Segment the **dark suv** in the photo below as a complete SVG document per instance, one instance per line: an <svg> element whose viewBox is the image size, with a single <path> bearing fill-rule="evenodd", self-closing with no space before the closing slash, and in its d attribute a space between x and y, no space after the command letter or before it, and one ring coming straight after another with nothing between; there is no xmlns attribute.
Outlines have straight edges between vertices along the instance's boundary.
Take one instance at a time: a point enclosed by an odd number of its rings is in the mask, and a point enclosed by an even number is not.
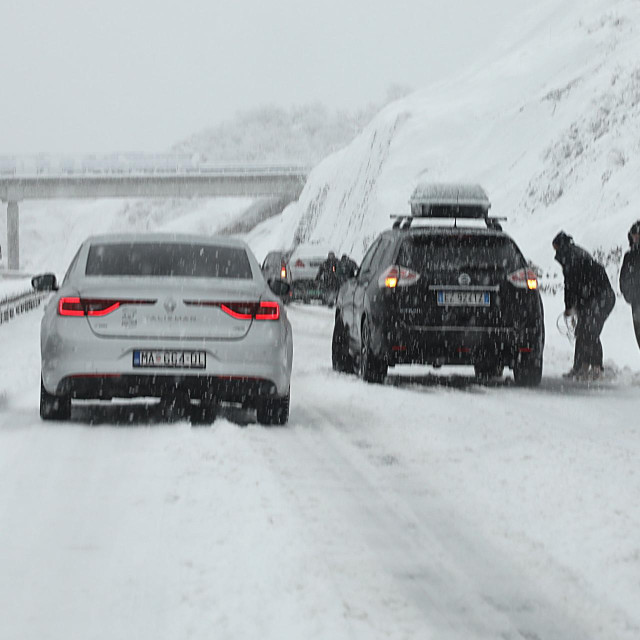
<svg viewBox="0 0 640 640"><path fill-rule="evenodd" d="M382 233L368 250L356 276L343 285L338 296L332 345L332 366L339 371L358 371L363 379L374 382L383 380L389 366L412 363L431 364L435 366L457 364L474 365L478 377L500 376L505 366L512 367L516 384L538 385L542 375L544 338L543 307L536 276L514 242L488 214L489 202L483 190L476 185L423 185L413 194L411 215L398 216L393 228ZM455 218L455 226L417 226L411 224L419 218L444 218ZM468 218L484 220L487 228L457 225Z"/></svg>

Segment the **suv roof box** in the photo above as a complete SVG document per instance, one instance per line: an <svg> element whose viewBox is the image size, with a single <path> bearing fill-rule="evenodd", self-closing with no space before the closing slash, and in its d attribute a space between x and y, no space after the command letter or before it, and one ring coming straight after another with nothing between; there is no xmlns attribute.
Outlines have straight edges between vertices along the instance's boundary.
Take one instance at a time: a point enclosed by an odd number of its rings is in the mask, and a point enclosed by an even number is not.
<svg viewBox="0 0 640 640"><path fill-rule="evenodd" d="M483 188L479 184L457 183L421 183L415 189L409 201L412 210L409 214L391 215L395 220L393 228L409 228L413 219L420 218L477 219L484 220L488 229L501 230L500 221L506 218L495 218L488 215L491 204L487 195Z"/></svg>
<svg viewBox="0 0 640 640"><path fill-rule="evenodd" d="M410 199L412 217L465 218L486 218L491 204L487 195L483 188L479 184L456 183L422 183L417 186Z"/></svg>

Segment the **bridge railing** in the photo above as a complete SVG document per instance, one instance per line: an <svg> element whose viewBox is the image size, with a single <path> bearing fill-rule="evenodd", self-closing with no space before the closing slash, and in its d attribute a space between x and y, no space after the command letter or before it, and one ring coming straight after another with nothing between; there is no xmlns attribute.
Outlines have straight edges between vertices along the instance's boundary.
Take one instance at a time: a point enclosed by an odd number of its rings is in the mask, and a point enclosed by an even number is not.
<svg viewBox="0 0 640 640"><path fill-rule="evenodd" d="M114 155L58 156L45 154L32 156L0 156L0 178L44 176L58 177L84 175L135 175L162 174L166 175L187 174L244 174L287 175L293 173L308 173L309 167L292 164L261 164L202 162L193 156L183 155L135 155L118 154Z"/></svg>

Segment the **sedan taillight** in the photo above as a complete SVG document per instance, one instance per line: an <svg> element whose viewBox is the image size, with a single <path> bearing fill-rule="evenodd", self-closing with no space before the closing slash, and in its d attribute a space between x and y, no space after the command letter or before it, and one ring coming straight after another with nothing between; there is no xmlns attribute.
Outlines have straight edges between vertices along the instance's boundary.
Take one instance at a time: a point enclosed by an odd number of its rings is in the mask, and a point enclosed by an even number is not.
<svg viewBox="0 0 640 640"><path fill-rule="evenodd" d="M232 317L239 320L278 320L280 317L280 304L275 301L247 302L230 302L208 301L185 300L184 303L188 306L198 306L219 307L223 312Z"/></svg>
<svg viewBox="0 0 640 640"><path fill-rule="evenodd" d="M128 300L69 297L61 297L58 303L58 314L64 316L104 316L113 312L123 305L145 305L154 304L156 300Z"/></svg>
<svg viewBox="0 0 640 640"><path fill-rule="evenodd" d="M85 312L84 308L79 297L61 297L58 303L58 314L65 316L84 316Z"/></svg>
<svg viewBox="0 0 640 640"><path fill-rule="evenodd" d="M255 316L256 320L278 320L280 317L280 306L278 302L274 301L264 301L260 303L258 311Z"/></svg>
<svg viewBox="0 0 640 640"><path fill-rule="evenodd" d="M219 306L221 310L235 319L248 320L253 319L259 307L258 303L250 302L243 302L239 303L235 302L231 302L227 303L218 303L214 306Z"/></svg>
<svg viewBox="0 0 640 640"><path fill-rule="evenodd" d="M532 270L523 268L507 275L508 282L517 287L532 290L536 290L538 287L538 279L536 273Z"/></svg>
<svg viewBox="0 0 640 640"><path fill-rule="evenodd" d="M405 267L393 265L382 273L378 281L378 285L382 288L388 288L393 289L397 287L403 287L416 284L420 277L420 274Z"/></svg>

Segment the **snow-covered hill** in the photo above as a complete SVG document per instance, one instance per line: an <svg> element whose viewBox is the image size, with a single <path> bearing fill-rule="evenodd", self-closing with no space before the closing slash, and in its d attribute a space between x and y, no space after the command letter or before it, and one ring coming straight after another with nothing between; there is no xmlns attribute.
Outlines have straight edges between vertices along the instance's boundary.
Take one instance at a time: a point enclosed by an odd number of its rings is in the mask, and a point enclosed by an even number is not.
<svg viewBox="0 0 640 640"><path fill-rule="evenodd" d="M493 214L509 217L506 227L534 262L550 268L553 258L551 239L561 227L590 249L625 245L627 228L640 214L640 7L637 0L549 0L533 5L503 41L501 51L488 66L466 70L464 74L401 99L385 108L349 147L327 158L313 171L299 202L289 206L281 219L269 221L250 234L250 240L259 256L271 248L302 241L329 243L359 259L377 233L389 225L389 214L407 210L407 201L416 183L425 180L465 180L482 182L493 201Z"/></svg>
<svg viewBox="0 0 640 640"><path fill-rule="evenodd" d="M237 113L234 118L199 132L174 145L173 151L197 155L201 160L210 162L291 163L313 166L331 153L345 146L353 140L386 104L408 93L409 89L400 85L393 85L388 88L384 99L352 111L342 110L332 110L320 103L315 103L285 108L273 105L266 105Z"/></svg>
<svg viewBox="0 0 640 640"><path fill-rule="evenodd" d="M275 106L265 106L237 114L234 119L197 133L174 146L175 152L195 154L204 161L288 163L315 164L331 153L347 144L359 133L376 113L332 113L322 104L313 104L302 107L287 109Z"/></svg>

